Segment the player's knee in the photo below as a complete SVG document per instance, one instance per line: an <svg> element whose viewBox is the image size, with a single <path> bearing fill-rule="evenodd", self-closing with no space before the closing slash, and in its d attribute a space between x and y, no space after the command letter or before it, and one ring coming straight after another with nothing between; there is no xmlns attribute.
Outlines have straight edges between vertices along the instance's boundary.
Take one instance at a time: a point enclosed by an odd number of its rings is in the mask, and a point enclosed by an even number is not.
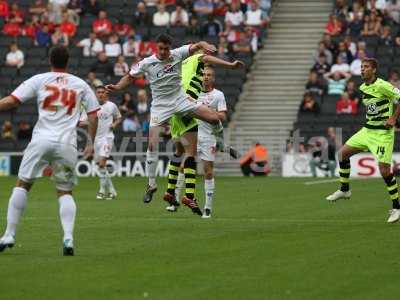
<svg viewBox="0 0 400 300"><path fill-rule="evenodd" d="M100 169L104 169L106 166L106 161L104 160L99 160L97 164Z"/></svg>
<svg viewBox="0 0 400 300"><path fill-rule="evenodd" d="M29 192L33 184L34 183L31 183L24 181L20 179L18 179L16 183L16 187L22 188L26 190L28 192Z"/></svg>
<svg viewBox="0 0 400 300"><path fill-rule="evenodd" d="M380 165L379 168L380 172L382 177L385 178L389 177L391 174L391 172L390 165Z"/></svg>

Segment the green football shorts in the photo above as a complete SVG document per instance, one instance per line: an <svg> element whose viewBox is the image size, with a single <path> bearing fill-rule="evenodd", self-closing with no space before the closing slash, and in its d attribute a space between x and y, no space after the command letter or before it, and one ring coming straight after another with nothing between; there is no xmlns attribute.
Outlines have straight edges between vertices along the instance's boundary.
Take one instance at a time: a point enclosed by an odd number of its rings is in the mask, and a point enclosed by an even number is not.
<svg viewBox="0 0 400 300"><path fill-rule="evenodd" d="M370 151L378 161L378 162L390 164L392 163L392 156L394 144L394 130L392 129L386 130L368 129L364 127L351 137L346 143L348 146L366 151Z"/></svg>
<svg viewBox="0 0 400 300"><path fill-rule="evenodd" d="M170 120L171 137L175 139L180 137L185 133L192 130L196 129L197 124L198 125L197 121L194 117L190 116L182 116L175 114Z"/></svg>

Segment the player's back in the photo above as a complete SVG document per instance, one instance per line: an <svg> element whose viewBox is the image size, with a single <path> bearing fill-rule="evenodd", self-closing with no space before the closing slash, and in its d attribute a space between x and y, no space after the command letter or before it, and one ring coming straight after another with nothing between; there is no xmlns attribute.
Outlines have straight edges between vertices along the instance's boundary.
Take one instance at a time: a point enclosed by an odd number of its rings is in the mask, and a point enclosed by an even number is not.
<svg viewBox="0 0 400 300"><path fill-rule="evenodd" d="M72 144L76 145L76 127L79 120L81 103L86 108L89 113L98 109L98 103L95 95L85 81L71 74L63 72L46 72L48 73L37 74L24 82L11 94L22 103L30 99L34 99L37 103L39 116L33 131L32 140L40 139L53 142Z"/></svg>

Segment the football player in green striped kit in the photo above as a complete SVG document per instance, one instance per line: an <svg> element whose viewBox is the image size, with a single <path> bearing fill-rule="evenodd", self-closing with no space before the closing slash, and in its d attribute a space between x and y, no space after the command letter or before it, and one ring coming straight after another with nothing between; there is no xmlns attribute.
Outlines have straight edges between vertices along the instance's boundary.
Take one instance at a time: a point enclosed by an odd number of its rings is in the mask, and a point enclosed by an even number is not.
<svg viewBox="0 0 400 300"><path fill-rule="evenodd" d="M334 201L345 198L350 198L351 194L349 182L350 170L350 157L355 154L362 152L368 151L372 153L378 162L380 172L386 184L388 193L392 203L392 208L389 213L388 223L394 223L400 219L400 208L398 190L396 179L391 170L392 156L395 136L394 135L394 127L400 114L400 106L399 104L393 114L393 106L400 98L400 91L388 82L377 77L377 71L378 65L377 60L370 58L365 58L362 63L361 70L364 83L359 87L363 95L363 103L367 106L366 122L363 128L351 137L339 151L339 163L340 189L327 197L327 201Z"/></svg>
<svg viewBox="0 0 400 300"><path fill-rule="evenodd" d="M202 215L202 213L195 198L196 170L197 136L198 127L197 120L190 116L180 116L176 114L170 119L171 132L172 136L176 141L176 150L170 161L168 168L169 172L168 177L168 188L163 198L167 202L176 209L180 202L176 200L175 190L178 179L180 166L181 166L184 154L186 154L186 158L183 164L183 172L185 185L185 195L182 199L182 203L190 208L195 214ZM210 55L200 53L189 57L182 63L182 86L186 93L196 102L200 93L203 89L203 76L205 65L213 65L233 69L244 67L244 63L240 61L228 62Z"/></svg>

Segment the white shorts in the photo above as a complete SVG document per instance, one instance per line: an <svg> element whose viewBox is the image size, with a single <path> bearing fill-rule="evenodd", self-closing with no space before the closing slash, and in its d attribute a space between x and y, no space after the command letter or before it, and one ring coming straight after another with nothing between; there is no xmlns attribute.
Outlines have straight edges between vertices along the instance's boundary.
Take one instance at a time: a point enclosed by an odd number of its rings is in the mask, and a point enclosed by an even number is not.
<svg viewBox="0 0 400 300"><path fill-rule="evenodd" d="M185 115L194 112L198 107L202 105L201 103L196 103L192 98L185 94L183 94L170 103L175 104L173 105L167 106L163 105L152 105L150 113L150 127L158 126L162 125L168 121L175 113Z"/></svg>
<svg viewBox="0 0 400 300"><path fill-rule="evenodd" d="M198 137L198 141L197 148L198 156L201 160L210 161L215 161L216 155L216 140L215 136L200 136Z"/></svg>
<svg viewBox="0 0 400 300"><path fill-rule="evenodd" d="M103 137L105 138L95 139L94 147L95 155L95 157L96 159L100 157L104 157L109 158L113 146L114 138L110 137Z"/></svg>
<svg viewBox="0 0 400 300"><path fill-rule="evenodd" d="M77 150L75 146L71 145L39 140L35 141L31 141L25 150L19 169L18 177L25 182L32 183L37 178L43 177L43 172L49 165L52 169L52 178L56 183L56 189L63 191L72 191L73 186L78 182L75 173L75 167L77 163Z"/></svg>

